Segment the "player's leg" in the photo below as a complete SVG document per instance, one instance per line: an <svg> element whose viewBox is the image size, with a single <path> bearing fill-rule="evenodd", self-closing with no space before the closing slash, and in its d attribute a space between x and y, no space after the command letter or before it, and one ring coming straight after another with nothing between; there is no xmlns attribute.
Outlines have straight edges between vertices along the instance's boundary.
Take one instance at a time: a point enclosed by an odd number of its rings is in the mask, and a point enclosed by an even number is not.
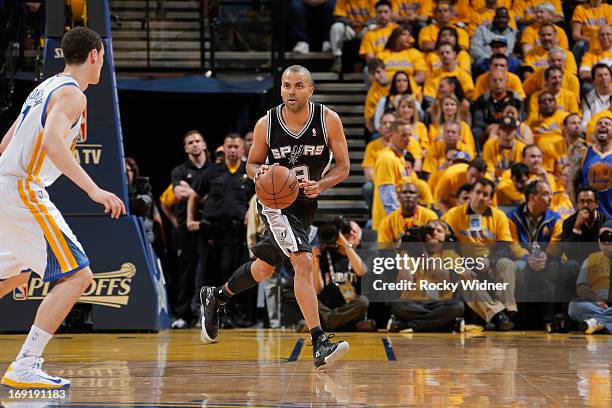
<svg viewBox="0 0 612 408"><path fill-rule="evenodd" d="M16 288L28 282L30 276L30 272L23 272L4 280L0 279L0 299L7 294L11 292Z"/></svg>

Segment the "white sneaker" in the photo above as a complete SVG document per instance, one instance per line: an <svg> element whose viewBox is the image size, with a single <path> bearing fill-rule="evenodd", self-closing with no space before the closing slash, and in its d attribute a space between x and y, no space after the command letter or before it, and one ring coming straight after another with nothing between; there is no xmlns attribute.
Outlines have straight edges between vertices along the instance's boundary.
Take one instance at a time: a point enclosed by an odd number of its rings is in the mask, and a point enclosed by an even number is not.
<svg viewBox="0 0 612 408"><path fill-rule="evenodd" d="M324 41L322 44L322 52L328 52L332 51L331 41Z"/></svg>
<svg viewBox="0 0 612 408"><path fill-rule="evenodd" d="M304 54L309 53L309 43L302 41L298 41L300 42L297 42L293 49L294 54L295 53Z"/></svg>
<svg viewBox="0 0 612 408"><path fill-rule="evenodd" d="M586 334L592 334L596 332L604 329L604 326L595 319L593 318L583 320L580 324L580 329Z"/></svg>
<svg viewBox="0 0 612 408"><path fill-rule="evenodd" d="M10 365L0 383L5 386L16 389L65 389L69 388L71 384L69 380L59 377L50 376L41 369L44 359L40 357L32 356L22 358L14 362Z"/></svg>

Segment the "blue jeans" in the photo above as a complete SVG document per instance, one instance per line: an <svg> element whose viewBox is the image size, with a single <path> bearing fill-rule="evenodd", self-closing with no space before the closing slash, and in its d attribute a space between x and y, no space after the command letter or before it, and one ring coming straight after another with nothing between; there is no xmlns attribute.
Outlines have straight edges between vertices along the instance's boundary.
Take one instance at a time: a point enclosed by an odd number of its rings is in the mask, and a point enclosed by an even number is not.
<svg viewBox="0 0 612 408"><path fill-rule="evenodd" d="M290 0L288 7L288 19L290 24L293 28L293 34L295 42L303 41L309 43L309 37L307 27L308 20L321 33L322 41L329 41L329 34L330 28L333 22L333 12L336 0L329 0L325 3L315 7L309 7L301 0Z"/></svg>
<svg viewBox="0 0 612 408"><path fill-rule="evenodd" d="M599 323L603 324L608 332L612 334L612 307L604 309L596 305L594 302L585 300L577 299L569 303L569 316L573 319L579 322L591 318L596 319Z"/></svg>

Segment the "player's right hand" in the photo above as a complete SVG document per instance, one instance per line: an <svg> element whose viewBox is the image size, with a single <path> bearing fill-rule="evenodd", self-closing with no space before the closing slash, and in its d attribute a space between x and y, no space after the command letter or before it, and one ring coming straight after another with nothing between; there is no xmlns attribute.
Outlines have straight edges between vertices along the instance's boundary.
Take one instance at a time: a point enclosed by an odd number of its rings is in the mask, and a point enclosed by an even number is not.
<svg viewBox="0 0 612 408"><path fill-rule="evenodd" d="M88 195L93 201L103 205L105 214L110 214L111 217L117 219L122 215L126 214L126 210L123 201L119 199L116 195L110 192L98 188Z"/></svg>
<svg viewBox="0 0 612 408"><path fill-rule="evenodd" d="M256 174L255 175L254 180L257 181L260 176L261 176L272 167L280 165L277 163L272 164L274 165L265 165L265 164L260 166Z"/></svg>
<svg viewBox="0 0 612 408"><path fill-rule="evenodd" d="M187 223L187 227L189 231L194 232L199 230L200 226L200 222L191 220L188 220Z"/></svg>

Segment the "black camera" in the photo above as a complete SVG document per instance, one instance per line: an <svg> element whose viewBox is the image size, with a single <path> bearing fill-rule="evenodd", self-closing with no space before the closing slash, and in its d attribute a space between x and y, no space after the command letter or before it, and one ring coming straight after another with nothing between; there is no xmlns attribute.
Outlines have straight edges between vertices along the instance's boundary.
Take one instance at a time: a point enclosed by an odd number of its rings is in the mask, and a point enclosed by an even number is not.
<svg viewBox="0 0 612 408"><path fill-rule="evenodd" d="M421 226L415 227L406 228L401 236L401 243L410 242L426 242L426 236L431 234L435 231L432 227L428 226Z"/></svg>
<svg viewBox="0 0 612 408"><path fill-rule="evenodd" d="M320 241L322 247L335 247L340 233L345 234L349 234L351 231L350 221L344 217L340 216L326 223L320 227L317 234Z"/></svg>
<svg viewBox="0 0 612 408"><path fill-rule="evenodd" d="M149 216L153 208L154 201L151 193L152 189L148 177L138 177L133 185L128 186L130 212L134 215L145 218Z"/></svg>

